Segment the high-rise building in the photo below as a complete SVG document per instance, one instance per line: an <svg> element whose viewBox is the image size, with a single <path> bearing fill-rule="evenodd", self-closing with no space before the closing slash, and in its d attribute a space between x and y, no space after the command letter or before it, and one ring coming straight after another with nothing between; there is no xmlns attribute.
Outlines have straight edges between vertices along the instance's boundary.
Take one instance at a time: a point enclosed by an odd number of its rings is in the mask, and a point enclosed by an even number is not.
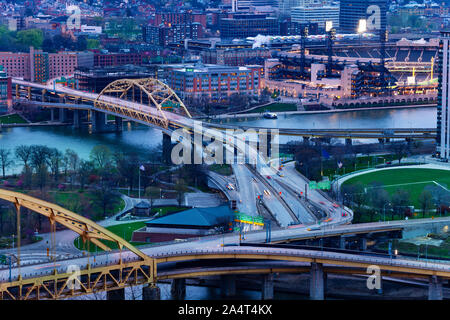
<svg viewBox="0 0 450 320"><path fill-rule="evenodd" d="M12 106L12 100L11 81L11 77L8 77L6 72L3 66L1 64L0 67L0 114L6 113L8 112L8 108Z"/></svg>
<svg viewBox="0 0 450 320"><path fill-rule="evenodd" d="M437 117L437 138L436 140L437 148L436 152L438 157L449 160L450 156L450 83L449 79L450 71L450 60L449 56L450 52L450 31L441 31L441 38L439 46L439 81L438 94Z"/></svg>
<svg viewBox="0 0 450 320"><path fill-rule="evenodd" d="M325 6L330 4L330 0L278 0L278 4L279 12L280 15L286 17L290 17L292 8L301 6L306 7L321 6Z"/></svg>
<svg viewBox="0 0 450 320"><path fill-rule="evenodd" d="M387 0L367 0L363 1L359 0L340 0L340 32L353 34L357 33L357 29L359 24L359 20L364 19L374 19L374 21L379 21L379 26L381 30L386 29L386 22Z"/></svg>
<svg viewBox="0 0 450 320"><path fill-rule="evenodd" d="M259 35L279 35L279 24L277 19L273 17L267 17L266 15L250 14L236 14L231 18L225 18L220 20L220 32L221 38L227 39L232 38L242 38L251 37Z"/></svg>
<svg viewBox="0 0 450 320"><path fill-rule="evenodd" d="M303 24L313 23L317 23L320 29L325 29L326 21L332 21L334 29L339 27L339 6L301 6L292 8L291 13L291 21Z"/></svg>

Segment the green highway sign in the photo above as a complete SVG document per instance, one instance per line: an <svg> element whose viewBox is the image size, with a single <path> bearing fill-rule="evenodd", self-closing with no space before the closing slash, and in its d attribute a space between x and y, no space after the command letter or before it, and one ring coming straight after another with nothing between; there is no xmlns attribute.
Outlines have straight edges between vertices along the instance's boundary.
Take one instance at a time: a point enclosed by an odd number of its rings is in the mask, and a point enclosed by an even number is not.
<svg viewBox="0 0 450 320"><path fill-rule="evenodd" d="M264 219L261 217L256 217L248 215L241 213L239 213L235 215L234 221L239 222L251 224L262 225L264 225Z"/></svg>
<svg viewBox="0 0 450 320"><path fill-rule="evenodd" d="M326 181L315 182L317 181L310 181L309 186L310 189L316 189L327 190L331 189L331 182L328 180L324 180Z"/></svg>

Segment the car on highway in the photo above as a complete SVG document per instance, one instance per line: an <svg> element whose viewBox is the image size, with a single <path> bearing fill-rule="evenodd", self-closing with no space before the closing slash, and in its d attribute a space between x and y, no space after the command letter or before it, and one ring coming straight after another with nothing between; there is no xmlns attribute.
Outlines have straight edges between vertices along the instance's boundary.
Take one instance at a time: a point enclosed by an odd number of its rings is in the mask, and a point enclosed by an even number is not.
<svg viewBox="0 0 450 320"><path fill-rule="evenodd" d="M335 203L333 203L333 207L338 208L339 208L339 205Z"/></svg>
<svg viewBox="0 0 450 320"><path fill-rule="evenodd" d="M234 186L230 183L226 185L227 189L232 190L234 190Z"/></svg>
<svg viewBox="0 0 450 320"><path fill-rule="evenodd" d="M310 228L305 229L308 231L314 231L321 230L321 228L319 227L312 227Z"/></svg>
<svg viewBox="0 0 450 320"><path fill-rule="evenodd" d="M266 190L264 190L264 194L268 196L272 195L271 194L270 191Z"/></svg>
<svg viewBox="0 0 450 320"><path fill-rule="evenodd" d="M267 175L269 176L266 176L267 179L271 179L271 176Z"/></svg>
<svg viewBox="0 0 450 320"><path fill-rule="evenodd" d="M277 175L281 177L284 177L284 174L280 172L277 172Z"/></svg>

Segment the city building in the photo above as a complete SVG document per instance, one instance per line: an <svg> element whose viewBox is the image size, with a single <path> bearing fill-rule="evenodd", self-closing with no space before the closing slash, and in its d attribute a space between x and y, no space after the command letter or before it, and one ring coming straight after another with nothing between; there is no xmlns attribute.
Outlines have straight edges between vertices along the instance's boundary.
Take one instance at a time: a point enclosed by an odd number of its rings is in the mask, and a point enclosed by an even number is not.
<svg viewBox="0 0 450 320"><path fill-rule="evenodd" d="M156 12L154 18L151 22L151 25L156 26L163 24L167 25L172 24L181 24L200 23L205 29L207 20L205 12L203 13L188 11L190 12Z"/></svg>
<svg viewBox="0 0 450 320"><path fill-rule="evenodd" d="M195 40L203 37L204 32L203 27L200 23L196 22L185 24L163 24L156 26L150 25L143 27L142 31L143 33L143 40L147 43L159 46L167 46L172 43L179 43L187 39L191 39Z"/></svg>
<svg viewBox="0 0 450 320"><path fill-rule="evenodd" d="M2 65L0 65L0 114L2 114L7 113L9 108L11 108L12 104L12 98L11 81L11 77L8 77L6 71Z"/></svg>
<svg viewBox="0 0 450 320"><path fill-rule="evenodd" d="M171 241L177 239L184 239L193 237L204 236L216 233L218 227L226 228L228 224L233 222L234 215L228 206L220 206L211 208L194 208L171 214L148 221L145 227L133 232L132 241L147 242L156 242Z"/></svg>
<svg viewBox="0 0 450 320"><path fill-rule="evenodd" d="M94 53L94 66L99 67L112 66L116 66L129 64L140 65L143 63L143 53L134 53L130 52L128 53Z"/></svg>
<svg viewBox="0 0 450 320"><path fill-rule="evenodd" d="M279 35L279 26L278 19L273 17L269 17L265 15L247 14L236 14L231 18L224 18L220 20L220 25L219 29L221 38L227 39L242 38L251 37L259 35Z"/></svg>
<svg viewBox="0 0 450 320"><path fill-rule="evenodd" d="M94 62L94 54L91 52L68 52L48 53L41 50L35 50L30 47L30 53L24 53L0 52L0 63L5 69L9 76L37 82L46 82L47 80L63 76L73 75L73 74L77 66L92 67Z"/></svg>
<svg viewBox="0 0 450 320"><path fill-rule="evenodd" d="M214 49L205 50L201 51L202 62L206 64L215 64L233 66L242 66L250 64L264 64L264 59L271 57L271 51L267 48L243 48L221 49L214 48Z"/></svg>
<svg viewBox="0 0 450 320"><path fill-rule="evenodd" d="M319 29L324 30L326 21L332 21L333 27L337 29L339 26L339 6L300 6L292 8L291 13L291 21L295 23L296 22L301 24L316 23L318 24Z"/></svg>
<svg viewBox="0 0 450 320"><path fill-rule="evenodd" d="M257 95L260 93L261 85L261 80L263 76L263 67L255 65L253 66L245 66L239 67L197 63L193 64L163 65L163 80L168 85L179 95L181 99L188 98L206 98L213 101L217 101L225 98L235 93Z"/></svg>
<svg viewBox="0 0 450 320"><path fill-rule="evenodd" d="M278 3L279 13L281 17L290 17L292 8L301 6L305 7L320 6L330 5L330 1L324 0L279 0Z"/></svg>
<svg viewBox="0 0 450 320"><path fill-rule="evenodd" d="M386 22L387 0L368 0L364 1L358 0L340 0L340 21L339 25L340 29L340 32L353 34L357 33L358 26L361 19L368 19L373 16L374 20L379 19L375 16L379 14L380 29L382 30L386 29Z"/></svg>
<svg viewBox="0 0 450 320"><path fill-rule="evenodd" d="M450 83L449 79L450 69L450 62L449 58L450 50L450 31L441 31L441 38L439 48L439 82L438 93L437 116L437 137L436 141L437 145L437 151L436 149L437 156L443 159L450 159Z"/></svg>
<svg viewBox="0 0 450 320"><path fill-rule="evenodd" d="M287 36L300 35L302 34L302 30L306 27L308 28L308 34L311 35L315 35L319 33L319 25L317 22L311 23L310 22L304 23L294 22L289 18L282 21L280 21L280 35L283 36Z"/></svg>
<svg viewBox="0 0 450 320"><path fill-rule="evenodd" d="M74 77L77 81L79 90L100 93L107 85L116 80L127 78L128 79L153 78L157 78L157 74L158 66L154 65L144 65L140 66L130 65L124 65L120 66L94 67L86 68L88 67L78 67L74 73Z"/></svg>

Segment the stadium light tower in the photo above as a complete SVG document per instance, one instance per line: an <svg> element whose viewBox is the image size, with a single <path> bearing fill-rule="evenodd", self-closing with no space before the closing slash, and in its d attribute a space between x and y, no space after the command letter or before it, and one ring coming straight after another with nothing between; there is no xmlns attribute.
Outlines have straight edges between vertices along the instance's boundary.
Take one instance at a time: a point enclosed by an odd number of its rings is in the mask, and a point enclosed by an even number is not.
<svg viewBox="0 0 450 320"><path fill-rule="evenodd" d="M302 78L306 79L305 68L306 63L305 60L306 43L306 39L308 36L309 32L308 27L304 26L306 27L302 27L301 32L301 75Z"/></svg>
<svg viewBox="0 0 450 320"><path fill-rule="evenodd" d="M362 41L362 36L367 30L367 20L365 19L360 19L359 22L358 26L358 30L357 31L360 36L360 45Z"/></svg>

